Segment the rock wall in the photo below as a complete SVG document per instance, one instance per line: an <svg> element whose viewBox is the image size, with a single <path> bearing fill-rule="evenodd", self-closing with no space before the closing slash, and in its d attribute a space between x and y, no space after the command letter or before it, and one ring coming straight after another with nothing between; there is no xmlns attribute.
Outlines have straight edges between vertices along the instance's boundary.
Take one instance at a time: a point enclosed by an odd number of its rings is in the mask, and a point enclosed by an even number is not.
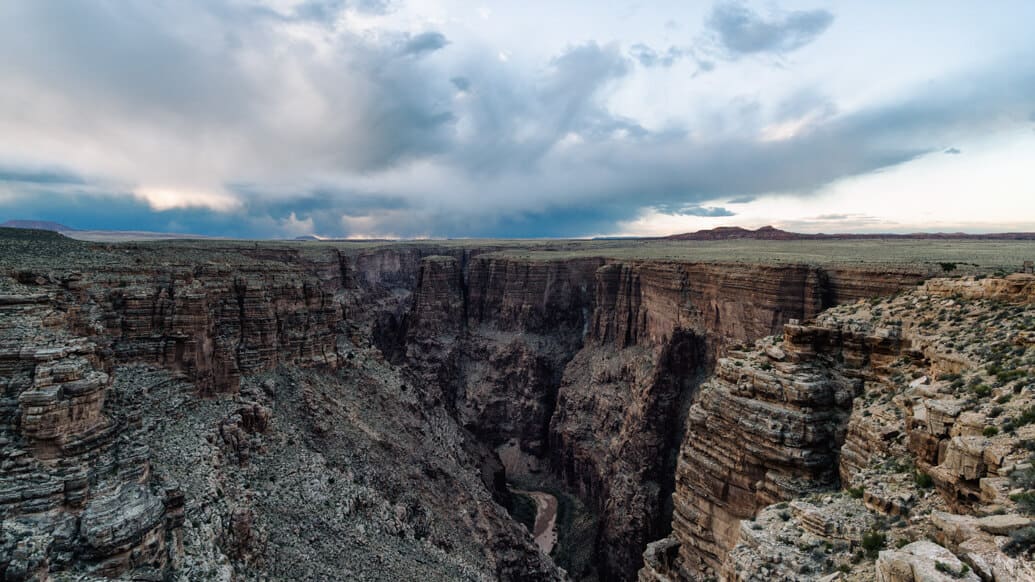
<svg viewBox="0 0 1035 582"><path fill-rule="evenodd" d="M1028 473L1026 444L1033 434L1031 334L1033 277L1016 275L1007 278L932 280L905 295L859 302L823 312L813 322L784 324L782 336L759 341L750 349L729 351L691 407L676 472L672 535L647 547L640 582L707 579L740 580L766 579L809 580L823 576L848 580L1007 580L1032 578L1031 546L1024 536L1009 538L1033 523L1014 502L1025 499L1024 487L1035 486Z"/></svg>
<svg viewBox="0 0 1035 582"><path fill-rule="evenodd" d="M235 397L249 378L290 369L354 372L380 357L370 378L398 373L406 407L402 419L464 443L457 454L501 503L500 474L483 448L509 445L543 460L600 515L597 551L604 579L631 580L647 542L669 533L671 492L682 485L675 467L689 407L703 378L732 345L772 333L790 319L809 317L832 304L912 286L923 274L781 265L713 264L592 258L535 260L485 253L486 249L414 244L366 248L183 243L176 245L125 245L105 250L106 261L85 272L28 266L17 270L19 297L9 299L4 323L38 321L57 331L41 340L3 329L15 351L4 352L4 478L10 478L7 514L3 556L16 556L9 572L81 569L113 574L176 565L179 493L153 476L144 438L134 440L141 412L106 398L114 365L143 364L175 373L201 398ZM238 466L264 454L257 442L271 439L230 414L209 430ZM253 562L254 529L264 520L236 506L225 521L228 554ZM528 545L510 551L493 545L487 560L511 577L550 569L527 555ZM325 420L313 411L302 434L329 440L335 423L358 423L355 411L331 410ZM480 536L504 531L493 512L479 511ZM46 552L33 554L24 540L40 534L55 539ZM784 482L776 479L756 503L779 496ZM754 474L769 462L763 449L748 472ZM438 428L424 427L428 410L436 411ZM807 458L789 472L813 470ZM403 454L381 441L384 455ZM85 548L72 556L65 547ZM45 294L34 300L30 288Z"/></svg>
<svg viewBox="0 0 1035 582"><path fill-rule="evenodd" d="M180 529L183 522L183 494L175 485L152 478L148 442L140 432L140 411L112 406L108 401L111 391L111 352L70 331L68 315L45 293L0 296L0 390L0 529L0 568L5 580L46 579L51 571L76 570L100 576L116 576L131 570L159 571L177 565L182 550Z"/></svg>
<svg viewBox="0 0 1035 582"><path fill-rule="evenodd" d="M858 271L842 269L831 275L819 268L797 265L776 266L645 261L607 263L596 272L596 301L585 346L567 367L551 428L551 453L558 471L583 497L594 502L602 518L597 552L606 579L631 580L642 564L641 552L649 541L667 533L670 521L669 499L677 451L685 433L688 439L710 429L706 423L692 423L684 429L686 411L700 381L729 346L774 333L788 320L812 316L836 301L856 300L863 294L894 292L913 286L923 278L919 273ZM730 448L736 440L728 440L721 444ZM719 437L711 432L705 439Z"/></svg>

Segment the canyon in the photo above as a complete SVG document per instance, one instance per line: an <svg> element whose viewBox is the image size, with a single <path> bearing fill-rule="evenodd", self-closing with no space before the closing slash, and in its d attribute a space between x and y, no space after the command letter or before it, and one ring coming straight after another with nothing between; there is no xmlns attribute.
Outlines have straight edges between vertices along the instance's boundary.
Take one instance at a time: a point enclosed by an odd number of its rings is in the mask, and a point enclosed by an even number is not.
<svg viewBox="0 0 1035 582"><path fill-rule="evenodd" d="M143 579L580 580L845 579L920 580L905 574L942 563L985 580L1021 579L1032 572L1029 558L1004 550L1011 533L1027 528L1010 475L1025 468L1032 424L984 437L990 418L1024 418L1029 395L1030 325L1035 284L1023 275L983 277L1001 266L961 253L961 277L945 280L941 261L720 260L678 255L652 256L566 242L271 243L192 241L105 244L74 241L39 231L4 231L0 286L0 570L5 580L130 576ZM549 556L510 514L515 504L507 483L557 499L557 545ZM972 378L987 374L993 341L960 338L999 309L1006 319L983 323L1018 355L999 359L981 397L964 397ZM896 535L907 544L852 563L861 540L880 519L909 522ZM806 532L825 555L818 559L788 532ZM917 493L914 472L931 479L931 489ZM929 323L934 310L968 310Z"/></svg>

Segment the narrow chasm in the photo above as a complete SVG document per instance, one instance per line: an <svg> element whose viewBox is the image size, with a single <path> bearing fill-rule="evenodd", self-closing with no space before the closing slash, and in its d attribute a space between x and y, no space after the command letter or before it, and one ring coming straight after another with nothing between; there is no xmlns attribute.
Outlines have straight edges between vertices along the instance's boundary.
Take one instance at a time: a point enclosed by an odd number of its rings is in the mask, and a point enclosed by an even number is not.
<svg viewBox="0 0 1035 582"><path fill-rule="evenodd" d="M671 526L675 468L689 404L713 362L707 333L681 328L656 338L634 338L635 321L620 341L601 327L614 307L597 305L597 296L610 290L600 275L616 271L593 260L582 263L501 261L476 257L463 263L452 256L432 256L422 259L416 287L408 307L375 317L373 342L419 389L426 403L442 407L494 457L482 462L492 494L528 531L540 549L575 580L634 580L648 542L668 535ZM502 468L507 488L501 488L498 461Z"/></svg>

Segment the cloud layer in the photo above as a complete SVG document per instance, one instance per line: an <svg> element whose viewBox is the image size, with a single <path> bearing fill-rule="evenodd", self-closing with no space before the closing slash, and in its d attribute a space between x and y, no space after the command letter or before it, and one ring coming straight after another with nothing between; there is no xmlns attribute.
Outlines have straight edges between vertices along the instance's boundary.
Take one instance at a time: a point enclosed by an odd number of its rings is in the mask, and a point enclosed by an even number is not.
<svg viewBox="0 0 1035 582"><path fill-rule="evenodd" d="M834 22L834 15L826 10L819 9L775 14L768 18L762 16L742 4L733 2L722 2L715 6L708 20L708 26L716 34L719 44L728 56L734 57L759 53L786 53L801 48L814 40Z"/></svg>
<svg viewBox="0 0 1035 582"><path fill-rule="evenodd" d="M641 122L638 113L614 107L613 95L637 82L640 66L690 76L676 65L689 56L699 72L717 58L734 68L742 57L803 51L836 21L828 10L758 12L741 3L717 3L682 44L659 52L644 43L578 39L542 63L514 64L499 50L426 21L413 24L400 16L403 6L373 1L225 1L53 3L17 0L0 4L0 140L0 212L8 217L49 218L85 228L146 228L248 237L293 236L310 232L338 236L574 236L609 233L648 208L682 216L729 217L735 212L708 202L784 192L807 195L836 180L888 168L944 148L959 137L1029 122L1035 91L1035 69L1028 65L935 80L892 99L843 110L817 87L790 93L777 101L749 94L732 96L739 105L661 124Z"/></svg>

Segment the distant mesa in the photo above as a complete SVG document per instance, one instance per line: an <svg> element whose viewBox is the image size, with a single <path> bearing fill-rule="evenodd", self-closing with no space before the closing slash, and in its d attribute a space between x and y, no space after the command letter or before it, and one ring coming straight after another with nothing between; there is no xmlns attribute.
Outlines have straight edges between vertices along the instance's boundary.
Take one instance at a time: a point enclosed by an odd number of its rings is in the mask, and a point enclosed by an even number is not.
<svg viewBox="0 0 1035 582"><path fill-rule="evenodd" d="M719 227L708 230L702 230L692 233L686 233L673 235L666 238L677 240L734 240L745 239L768 240L795 240L810 236L784 231L768 225L755 230L751 230L740 227Z"/></svg>
<svg viewBox="0 0 1035 582"><path fill-rule="evenodd" d="M0 224L0 227L31 229L59 232L75 232L77 229L58 223L50 221L28 220L8 220Z"/></svg>
<svg viewBox="0 0 1035 582"><path fill-rule="evenodd" d="M906 234L876 233L857 234L857 233L812 234L789 232L770 226L764 226L754 230L739 227L719 227L712 229L672 235L664 238L668 240L704 241L739 240L747 239L756 240L862 240L885 239L904 239L917 240L926 239L945 240L949 239L990 240L1035 240L1035 232L970 234L961 232L949 233L910 233Z"/></svg>
<svg viewBox="0 0 1035 582"><path fill-rule="evenodd" d="M78 229L50 221L13 219L0 223L0 228L9 228L39 230L59 233L63 236L79 240L95 242L109 242L180 239L207 239L215 237L194 234L141 231L101 230Z"/></svg>

